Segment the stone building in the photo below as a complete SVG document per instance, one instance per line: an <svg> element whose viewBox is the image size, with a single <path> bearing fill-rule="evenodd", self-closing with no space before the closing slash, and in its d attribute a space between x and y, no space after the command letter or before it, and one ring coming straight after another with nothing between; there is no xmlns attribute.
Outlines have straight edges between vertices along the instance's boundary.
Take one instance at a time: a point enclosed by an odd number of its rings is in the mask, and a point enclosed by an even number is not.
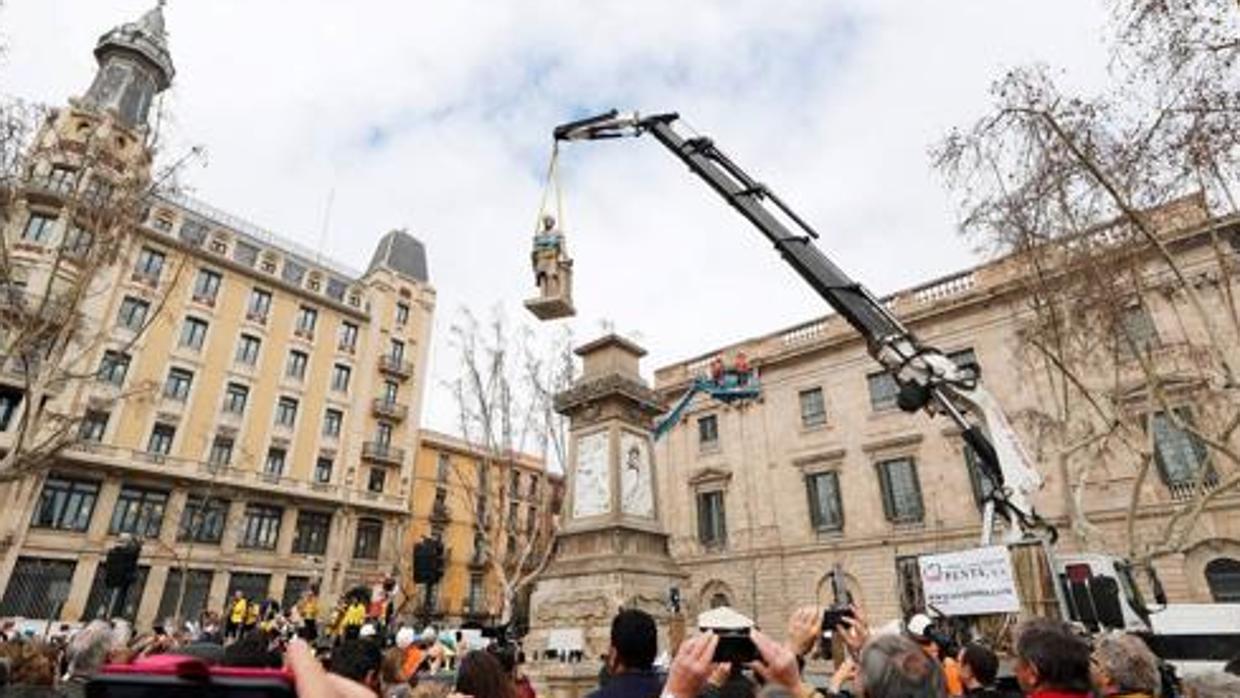
<svg viewBox="0 0 1240 698"><path fill-rule="evenodd" d="M549 540L563 496L563 479L559 474L548 472L541 457L521 452L498 460L476 445L458 437L423 429L415 461L410 523L405 543L407 550L424 537L440 538L445 548L444 578L428 590L422 585L405 611L451 625L464 622L491 623L500 616L502 605L501 580L492 559L511 560L519 557L533 534L536 552L543 550L540 542Z"/></svg>
<svg viewBox="0 0 1240 698"><path fill-rule="evenodd" d="M64 382L48 399L81 417L80 438L45 467L0 487L0 616L93 618L107 605L101 559L124 533L143 540L138 579L130 590L122 611L143 627L180 609L188 617L205 607L219 609L234 588L258 597L291 600L310 584L319 584L327 603L348 586L396 571L408 518L429 336L435 300L422 243L400 230L383 236L366 271L356 272L209 205L156 190L142 199L141 223L100 276L81 312L102 334L80 357L83 378ZM102 36L96 49L99 71L86 95L51 113L35 138L30 177L17 192L3 231L15 287L34 289L45 282L51 260L75 240L91 239L79 226L69 204L81 188L150 184L149 114L151 102L174 78L160 7ZM12 445L13 429L23 410L22 365L8 360L0 371L0 450ZM62 255L58 274L78 273L72 259ZM17 291L5 303L24 302Z"/></svg>
<svg viewBox="0 0 1240 698"><path fill-rule="evenodd" d="M691 577L685 600L699 609L727 603L758 619L761 625L778 629L796 605L832 601L826 574L836 562L844 564L854 593L879 621L911 612L916 603L916 554L974 546L980 540L982 480L950 421L903 413L896 406L897 383L867 355L861 337L838 316L829 316L709 352L656 371L656 388L669 404L719 356L729 363L743 350L760 374L762 398L752 403L728 406L698 396L682 421L657 444L660 493L674 558ZM962 365L975 364L1010 415L1046 407L1045 373L1034 372L1021 356L1019 330L1029 311L1018 259L1005 258L894 294L885 301L927 345L939 348ZM1240 601L1240 492L1232 490L1212 500L1183 554L1161 558L1155 564L1172 602ZM1204 448L1158 413L1138 415L1157 451L1157 468L1139 499L1137 535L1165 527L1170 508L1190 496L1202 468L1214 467L1208 487L1226 478L1233 469L1223 458L1208 459ZM1240 247L1240 221L1207 220L1200 211L1180 218L1168 236L1212 311L1227 328L1224 287L1235 279L1222 273L1209 236L1218 231L1230 265ZM1204 353L1200 327L1181 325L1174 307L1186 302L1182 294L1155 293L1133 312L1132 323L1161 371L1193 374ZM1136 473L1135 464L1112 459L1093 471L1083 500L1090 519L1105 531L1120 533ZM1063 480L1054 464L1038 453L1046 484L1035 500L1038 510L1061 528L1063 550L1078 548L1067 528ZM1186 414L1201 409L1190 386L1174 398ZM1136 375L1130 355L1111 368L1121 376ZM1156 287L1167 271L1150 270L1151 287ZM1025 443L1036 445L1029 431L1017 424Z"/></svg>

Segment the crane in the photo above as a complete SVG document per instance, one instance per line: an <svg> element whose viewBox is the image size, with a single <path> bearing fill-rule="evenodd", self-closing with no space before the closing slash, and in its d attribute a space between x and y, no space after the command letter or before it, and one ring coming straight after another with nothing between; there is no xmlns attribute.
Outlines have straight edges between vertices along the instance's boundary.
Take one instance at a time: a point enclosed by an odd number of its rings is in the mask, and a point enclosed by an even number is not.
<svg viewBox="0 0 1240 698"><path fill-rule="evenodd" d="M946 416L958 426L962 438L975 453L983 475L994 487L985 508L982 542L990 544L996 515L1008 522L1006 535L1010 541L1034 538L1044 533L1054 542L1056 530L1036 513L1030 498L1044 484L995 398L985 389L975 371L961 369L939 349L923 344L877 297L833 263L814 242L820 235L771 190L753 178L705 136L684 136L675 128L680 116L674 112L650 115L613 111L559 125L553 130L554 141L585 141L650 135L702 179L765 236L784 260L846 321L864 338L868 353L894 377L900 387L898 405L907 412L925 411ZM746 399L758 386L741 389L697 377L687 394L655 425L656 438L673 425L696 393L702 392L725 401Z"/></svg>

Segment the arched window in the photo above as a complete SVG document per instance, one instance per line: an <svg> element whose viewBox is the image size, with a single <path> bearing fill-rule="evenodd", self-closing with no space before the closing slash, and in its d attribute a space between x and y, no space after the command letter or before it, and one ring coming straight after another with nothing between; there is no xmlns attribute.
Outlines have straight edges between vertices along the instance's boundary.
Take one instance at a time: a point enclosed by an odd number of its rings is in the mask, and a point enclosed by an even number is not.
<svg viewBox="0 0 1240 698"><path fill-rule="evenodd" d="M1207 583L1214 601L1220 603L1233 603L1240 602L1240 561L1230 558L1217 558L1206 564L1205 575Z"/></svg>
<svg viewBox="0 0 1240 698"><path fill-rule="evenodd" d="M731 606L730 600L726 594L722 592L717 592L710 597L709 605L711 609L723 607Z"/></svg>

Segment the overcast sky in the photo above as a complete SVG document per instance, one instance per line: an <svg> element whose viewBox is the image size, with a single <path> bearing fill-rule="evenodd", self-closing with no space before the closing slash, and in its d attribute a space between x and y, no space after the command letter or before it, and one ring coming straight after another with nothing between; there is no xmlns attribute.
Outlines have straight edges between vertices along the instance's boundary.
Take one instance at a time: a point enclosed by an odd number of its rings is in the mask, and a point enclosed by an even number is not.
<svg viewBox="0 0 1240 698"><path fill-rule="evenodd" d="M1097 0L805 1L423 2L364 0L172 0L166 11L177 77L166 97L165 156L204 144L209 162L185 175L198 197L356 267L364 267L381 234L403 226L426 243L438 304L424 424L455 431L452 404L438 384L454 374L446 331L463 305L483 313L500 303L512 319L532 322L519 303L533 292L528 251L555 123L611 108L678 112L820 229L824 250L849 272L881 295L979 262L956 232L956 201L930 167L927 151L952 125L965 125L985 111L989 83L1011 66L1039 61L1064 69L1068 82L1087 87L1103 80L1105 11ZM647 370L821 315L825 306L746 223L651 139L570 145L562 156L569 248L576 261L574 332L583 341L600 333L604 319L648 347ZM3 0L0 33L10 49L0 65L0 92L55 105L85 91L94 73L93 44L102 31L145 12L155 0Z"/></svg>

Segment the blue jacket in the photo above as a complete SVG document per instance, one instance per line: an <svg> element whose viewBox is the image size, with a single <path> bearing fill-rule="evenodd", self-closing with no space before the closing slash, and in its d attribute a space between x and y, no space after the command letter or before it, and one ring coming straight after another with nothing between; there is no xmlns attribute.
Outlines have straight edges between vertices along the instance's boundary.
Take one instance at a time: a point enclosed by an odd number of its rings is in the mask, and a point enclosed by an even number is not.
<svg viewBox="0 0 1240 698"><path fill-rule="evenodd" d="M587 698L660 698L663 689L664 677L651 669L646 670L630 671L610 677L609 681L603 686L587 696Z"/></svg>

